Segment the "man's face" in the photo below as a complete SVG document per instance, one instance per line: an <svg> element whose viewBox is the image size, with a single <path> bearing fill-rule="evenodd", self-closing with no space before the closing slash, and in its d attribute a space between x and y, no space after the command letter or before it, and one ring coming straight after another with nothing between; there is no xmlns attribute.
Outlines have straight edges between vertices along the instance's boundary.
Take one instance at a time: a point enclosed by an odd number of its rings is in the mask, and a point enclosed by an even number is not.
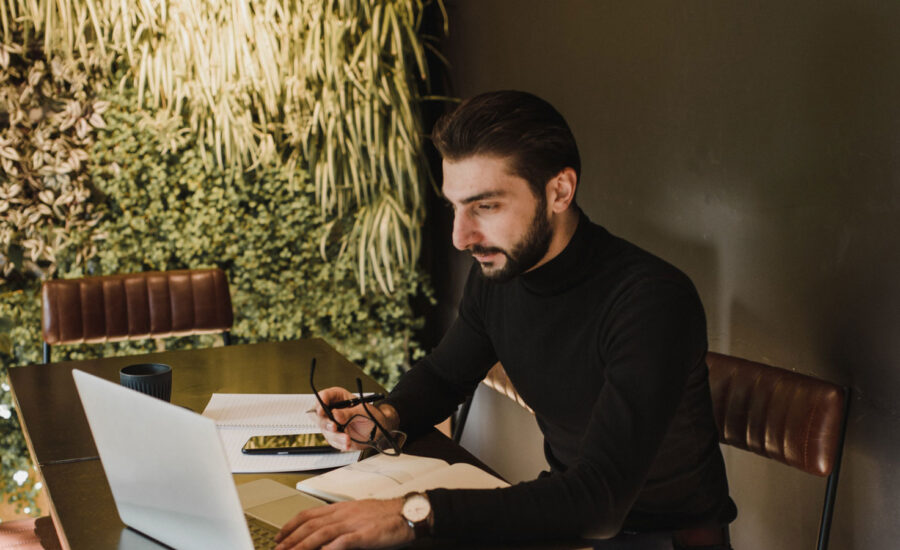
<svg viewBox="0 0 900 550"><path fill-rule="evenodd" d="M538 265L545 257L553 234L548 215L546 197L535 198L526 180L511 173L506 159L477 155L453 162L443 161L443 193L454 210L453 243L457 249L470 252L481 267L483 275L490 280L505 281Z"/></svg>

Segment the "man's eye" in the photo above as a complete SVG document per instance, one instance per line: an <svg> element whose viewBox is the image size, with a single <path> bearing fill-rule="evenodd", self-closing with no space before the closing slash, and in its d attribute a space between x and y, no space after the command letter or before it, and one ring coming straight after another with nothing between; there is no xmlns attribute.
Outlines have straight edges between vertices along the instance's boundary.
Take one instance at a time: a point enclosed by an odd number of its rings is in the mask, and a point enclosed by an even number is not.
<svg viewBox="0 0 900 550"><path fill-rule="evenodd" d="M479 204L478 209L482 211L489 211L494 210L497 208L497 204L493 203L481 203L483 204Z"/></svg>

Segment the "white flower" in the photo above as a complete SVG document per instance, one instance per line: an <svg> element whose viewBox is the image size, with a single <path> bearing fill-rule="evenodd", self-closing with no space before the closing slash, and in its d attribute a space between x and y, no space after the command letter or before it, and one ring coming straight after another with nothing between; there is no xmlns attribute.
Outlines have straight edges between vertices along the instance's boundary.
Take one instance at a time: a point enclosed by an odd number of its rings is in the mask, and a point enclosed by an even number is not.
<svg viewBox="0 0 900 550"><path fill-rule="evenodd" d="M4 383L2 384L0 384L0 389L1 387L3 391L10 391L10 387L8 384Z"/></svg>
<svg viewBox="0 0 900 550"><path fill-rule="evenodd" d="M23 470L19 470L13 475L13 479L19 486L23 485L29 476L28 472Z"/></svg>
<svg viewBox="0 0 900 550"><path fill-rule="evenodd" d="M0 418L4 419L8 419L11 418L11 412L8 406L8 405L3 404L5 405L0 405Z"/></svg>
<svg viewBox="0 0 900 550"><path fill-rule="evenodd" d="M25 507L23 511L25 514L29 514L31 512L31 508L29 507Z"/></svg>

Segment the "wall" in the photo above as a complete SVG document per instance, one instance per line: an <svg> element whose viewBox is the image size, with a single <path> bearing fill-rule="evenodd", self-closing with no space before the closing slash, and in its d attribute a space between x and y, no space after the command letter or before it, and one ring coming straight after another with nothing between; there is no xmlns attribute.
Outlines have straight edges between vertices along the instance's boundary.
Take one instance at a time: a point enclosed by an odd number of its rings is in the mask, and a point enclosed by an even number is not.
<svg viewBox="0 0 900 550"><path fill-rule="evenodd" d="M900 473L894 468L900 449L900 420L896 397L900 388L900 264L900 14L900 3L844 0L727 2L699 1L450 0L451 35L445 45L455 95L466 96L494 89L513 88L531 91L551 101L569 119L585 161L578 201L595 221L681 267L695 280L707 309L711 349L786 367L853 386L852 414L832 533L832 549L894 548L899 535ZM725 450L731 489L741 511L732 531L737 550L814 548L824 481L738 450ZM521 459L497 452L531 418L504 414L496 434L488 434L496 401L473 409L467 443L502 472ZM459 292L460 255L450 254L451 298Z"/></svg>

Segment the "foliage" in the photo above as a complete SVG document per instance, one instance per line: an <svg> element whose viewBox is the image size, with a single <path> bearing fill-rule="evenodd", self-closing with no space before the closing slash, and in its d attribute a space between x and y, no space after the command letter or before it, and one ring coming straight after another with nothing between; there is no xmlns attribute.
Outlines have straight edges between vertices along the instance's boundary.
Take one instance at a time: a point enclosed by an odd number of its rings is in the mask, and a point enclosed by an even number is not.
<svg viewBox="0 0 900 550"><path fill-rule="evenodd" d="M159 138L127 96L113 95L106 115L107 127L99 132L91 166L92 179L108 213L98 228L106 239L97 257L86 265L90 272L113 273L218 265L227 271L237 318L233 333L241 341L269 341L321 334L382 381L391 385L410 358L413 332L420 322L411 322L410 299L424 291L422 276L416 272L395 273L396 289L390 296L379 293L361 294L356 290L351 257L344 257L327 262L318 254L323 235L327 248L339 247L338 239L329 239L321 213L315 204L313 187L307 178L284 167L260 167L251 171L205 166L194 143L186 137L177 150L161 151Z"/></svg>
<svg viewBox="0 0 900 550"><path fill-rule="evenodd" d="M0 3L0 20L19 20L44 37L45 53L72 56L92 70L126 67L119 89L128 84L138 90L138 103L152 108L159 129L170 128L184 116L207 165L256 168L281 161L283 153L289 152L288 165L312 173L319 209L344 243L337 251L356 255L356 274L361 292L370 287L393 293L396 268L413 269L419 253L424 212L422 188L430 173L423 163L418 78L427 83L426 46L430 43L419 32L427 2L403 0L274 0L130 2L115 0L11 0ZM353 223L341 223L348 212L354 213Z"/></svg>
<svg viewBox="0 0 900 550"><path fill-rule="evenodd" d="M429 176L422 162L416 76L424 79L423 40L417 33L426 0L325 0L135 3L106 0L0 0L0 123L0 211L0 491L35 512L33 477L20 483L31 466L7 385L9 367L39 362L40 334L39 290L41 279L149 270L219 266L227 270L236 315L233 335L239 343L322 336L388 387L421 351L413 338L422 321L411 312L410 299L431 296L417 262L423 213L421 195ZM152 340L92 346L60 346L54 349L55 361L154 351ZM215 335L167 341L169 349L213 345Z"/></svg>
<svg viewBox="0 0 900 550"><path fill-rule="evenodd" d="M429 293L422 275L416 272L396 273L394 294L358 293L352 259L346 256L326 263L318 252L321 241L330 249L340 246L338 239L318 237L329 232L315 203L313 186L307 179L280 166L247 171L206 167L188 134L178 148L162 152L159 135L145 121L145 114L136 108L133 96L114 93L103 99L110 105L105 114L106 127L98 132L88 169L100 211L105 214L95 231L103 237L97 255L84 263L64 254L59 261L61 275L72 276L218 265L227 270L236 317L233 333L238 342L270 341L321 335L387 386L392 385L409 361L422 353L412 337L421 324L410 309L410 298ZM13 319L11 354L0 354L6 365L37 362L40 344L37 284L35 280L31 286L0 301L0 318ZM54 360L151 351L152 342L134 342L103 346L57 346ZM16 440L14 418L2 423L2 437L13 439L6 454L16 463L3 467L7 491L15 487L7 474L29 465L19 432ZM192 347L194 339L175 339L168 347Z"/></svg>
<svg viewBox="0 0 900 550"><path fill-rule="evenodd" d="M0 294L0 328L8 337L7 346L0 347L0 450L0 494L4 494L21 509L27 507L35 514L40 512L35 503L35 498L40 485L35 486L32 465L11 396L8 377L9 368L21 365L35 364L41 362L41 342L40 281L32 279L23 284L21 289ZM156 350L153 341L139 341L99 345L65 346L54 350L57 359L78 359L116 355L146 353ZM191 345L189 338L181 345Z"/></svg>
<svg viewBox="0 0 900 550"><path fill-rule="evenodd" d="M20 509L25 506L35 508L34 491L22 491L24 483L18 483L22 479L16 476L16 472L31 472L31 462L24 438L22 434L10 392L7 368L15 356L27 361L36 362L40 347L36 345L26 350L30 328L40 326L40 315L39 308L33 307L32 303L37 297L36 293L19 290L14 292L4 292L0 301L0 319L4 319L6 325L3 329L8 335L7 346L0 350L0 360L4 368L0 368L0 449L4 449L0 456L0 492L11 496L10 500L16 503Z"/></svg>
<svg viewBox="0 0 900 550"><path fill-rule="evenodd" d="M104 126L102 114L106 104L92 100L87 84L87 75L71 62L54 56L47 63L39 50L28 49L20 45L0 46L0 284L30 275L43 278L55 275L59 257L70 250L77 261L82 261L97 253L92 237L93 229L99 218L88 198L90 194L85 167L95 128Z"/></svg>

